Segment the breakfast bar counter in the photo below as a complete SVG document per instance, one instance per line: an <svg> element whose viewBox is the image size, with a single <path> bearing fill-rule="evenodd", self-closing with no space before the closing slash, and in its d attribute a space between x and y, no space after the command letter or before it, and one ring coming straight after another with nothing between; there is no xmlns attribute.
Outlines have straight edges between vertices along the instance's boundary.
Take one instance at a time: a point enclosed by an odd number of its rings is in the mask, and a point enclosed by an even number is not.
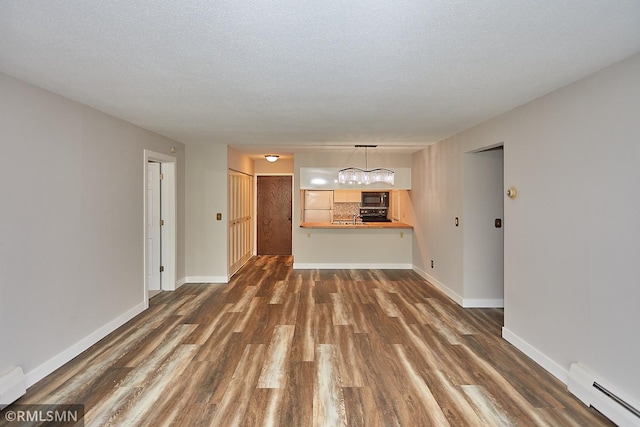
<svg viewBox="0 0 640 427"><path fill-rule="evenodd" d="M397 222L358 222L354 223L346 221L336 221L332 222L304 222L300 223L300 228L330 229L413 229L413 226L405 223Z"/></svg>

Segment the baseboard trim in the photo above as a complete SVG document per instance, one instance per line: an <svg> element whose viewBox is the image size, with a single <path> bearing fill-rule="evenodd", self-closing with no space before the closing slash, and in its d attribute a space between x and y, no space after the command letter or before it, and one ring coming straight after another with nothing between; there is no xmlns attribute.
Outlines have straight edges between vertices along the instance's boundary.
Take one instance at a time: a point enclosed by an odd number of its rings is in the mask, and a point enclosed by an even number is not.
<svg viewBox="0 0 640 427"><path fill-rule="evenodd" d="M188 283L228 283L230 279L226 276L187 276L180 280L182 281L184 280L183 284Z"/></svg>
<svg viewBox="0 0 640 427"><path fill-rule="evenodd" d="M418 274L445 294L447 296L459 305L463 307L464 301L462 297L439 281L430 275L425 271L414 265L412 269Z"/></svg>
<svg viewBox="0 0 640 427"><path fill-rule="evenodd" d="M463 308L504 308L504 299L464 299L454 291L430 275L425 271L414 265L412 268L415 272L444 293L451 299Z"/></svg>
<svg viewBox="0 0 640 427"><path fill-rule="evenodd" d="M0 411L15 401L26 393L26 387L25 376L21 367L19 366L14 366L4 372L0 372Z"/></svg>
<svg viewBox="0 0 640 427"><path fill-rule="evenodd" d="M568 371L559 365L547 356L509 330L505 326L502 329L502 337L521 351L539 365L565 384L568 384Z"/></svg>
<svg viewBox="0 0 640 427"><path fill-rule="evenodd" d="M293 262L293 269L365 269L412 269L411 264L397 264L391 263L387 264L383 263L299 263Z"/></svg>
<svg viewBox="0 0 640 427"><path fill-rule="evenodd" d="M60 353L29 372L25 374L26 388L30 387L57 369L77 356L113 331L145 310L146 306L145 302L141 302L127 311L90 334L75 344Z"/></svg>
<svg viewBox="0 0 640 427"><path fill-rule="evenodd" d="M187 283L187 281L186 277L184 277L180 279L176 282L176 290L183 285Z"/></svg>
<svg viewBox="0 0 640 427"><path fill-rule="evenodd" d="M504 308L504 299L463 299L462 307L465 308Z"/></svg>

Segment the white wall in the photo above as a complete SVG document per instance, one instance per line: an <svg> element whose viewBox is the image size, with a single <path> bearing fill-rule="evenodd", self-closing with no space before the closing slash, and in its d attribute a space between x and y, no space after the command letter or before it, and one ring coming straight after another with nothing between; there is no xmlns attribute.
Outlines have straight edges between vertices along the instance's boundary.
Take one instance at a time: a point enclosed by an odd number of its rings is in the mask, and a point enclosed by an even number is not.
<svg viewBox="0 0 640 427"><path fill-rule="evenodd" d="M360 269L364 268L383 269L411 269L411 251L412 229L321 229L299 228L293 232L298 236L294 252L294 268L327 268L331 269L344 268Z"/></svg>
<svg viewBox="0 0 640 427"><path fill-rule="evenodd" d="M505 187L516 186L519 191L518 199L505 199L505 326L503 335L564 381L571 363L579 361L636 404L640 403L640 342L637 338L640 321L640 271L637 266L640 249L640 193L637 189L640 178L640 54L435 145L414 155L414 180L412 194L418 225L415 230L414 265L426 269L426 259L452 258L434 273L443 284L461 293L462 241L450 218L459 212L462 192L460 177L464 152L504 142Z"/></svg>
<svg viewBox="0 0 640 427"><path fill-rule="evenodd" d="M186 271L184 282L211 282L226 283L228 279L227 243L228 227L228 214L227 185L228 171L227 146L222 144L209 144L205 145L187 145L186 150ZM222 220L218 221L216 217L217 212L222 214Z"/></svg>
<svg viewBox="0 0 640 427"><path fill-rule="evenodd" d="M410 193L415 238L413 242L413 264L415 270L434 284L438 285L450 296L462 305L463 287L463 227L455 227L454 219L458 216L464 225L462 206L462 159L458 144L437 143L413 155L412 176L412 189ZM430 266L433 259L433 268Z"/></svg>
<svg viewBox="0 0 640 427"><path fill-rule="evenodd" d="M178 143L0 73L0 268L0 372L13 365L22 365L29 385L46 375L144 307L143 237L144 233L143 186L145 175L143 160L144 148L177 157L178 193L184 185L184 146ZM184 273L184 199L178 195L178 275ZM177 153L170 154L170 146L176 147Z"/></svg>

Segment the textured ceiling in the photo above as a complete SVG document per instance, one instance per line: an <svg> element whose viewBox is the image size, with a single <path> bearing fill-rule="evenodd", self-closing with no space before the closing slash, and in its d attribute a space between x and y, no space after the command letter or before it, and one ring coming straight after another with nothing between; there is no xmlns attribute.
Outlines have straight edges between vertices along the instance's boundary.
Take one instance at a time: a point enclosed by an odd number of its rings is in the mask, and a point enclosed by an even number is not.
<svg viewBox="0 0 640 427"><path fill-rule="evenodd" d="M0 71L16 77L184 143L224 143L248 152L291 151L305 147L332 147L365 143L408 149L437 141L513 108L640 51L640 1L636 0L405 0L245 1L33 0L1 0L0 5Z"/></svg>

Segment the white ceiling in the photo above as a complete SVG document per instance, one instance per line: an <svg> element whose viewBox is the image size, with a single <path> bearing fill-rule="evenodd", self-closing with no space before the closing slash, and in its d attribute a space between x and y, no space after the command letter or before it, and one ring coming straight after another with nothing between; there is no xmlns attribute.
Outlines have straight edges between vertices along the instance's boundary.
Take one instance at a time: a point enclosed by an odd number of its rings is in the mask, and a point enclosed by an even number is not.
<svg viewBox="0 0 640 427"><path fill-rule="evenodd" d="M640 51L640 1L636 0L290 0L194 0L186 1L164 0L1 0L0 5L0 71L16 77L184 143L224 143L250 153L287 152L308 148L350 146L356 143L376 143L384 147L413 151L513 108Z"/></svg>

